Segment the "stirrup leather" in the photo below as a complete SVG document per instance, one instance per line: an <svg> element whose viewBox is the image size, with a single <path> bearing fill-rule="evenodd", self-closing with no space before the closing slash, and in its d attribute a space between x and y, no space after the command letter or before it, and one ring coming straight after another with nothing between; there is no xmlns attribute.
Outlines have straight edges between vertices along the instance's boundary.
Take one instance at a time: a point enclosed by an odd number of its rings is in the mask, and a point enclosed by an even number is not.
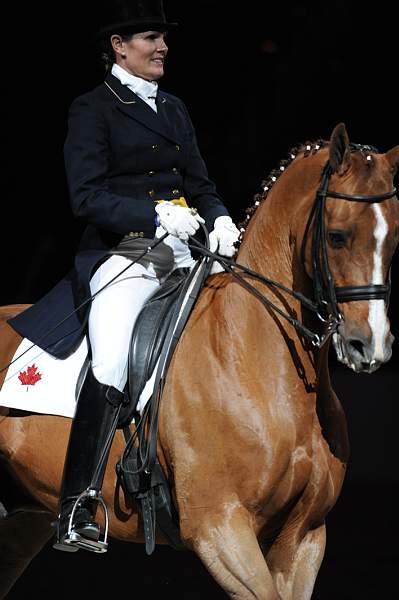
<svg viewBox="0 0 399 600"><path fill-rule="evenodd" d="M108 546L107 540L108 536L109 522L108 511L100 491L91 488L90 487L78 496L73 506L68 524L68 529L63 539L58 542L57 544L66 545L70 551L76 551L80 548L97 553L103 553L107 552ZM74 520L75 514L81 502L86 498L96 501L100 504L104 513L105 525L103 539L96 541L85 537L74 530Z"/></svg>

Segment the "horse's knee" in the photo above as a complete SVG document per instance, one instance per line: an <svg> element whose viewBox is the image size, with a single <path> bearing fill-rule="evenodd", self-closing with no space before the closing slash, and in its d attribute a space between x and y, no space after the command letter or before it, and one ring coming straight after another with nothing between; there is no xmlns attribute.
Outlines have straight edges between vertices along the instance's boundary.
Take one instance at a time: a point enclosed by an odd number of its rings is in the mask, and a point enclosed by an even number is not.
<svg viewBox="0 0 399 600"><path fill-rule="evenodd" d="M200 522L196 519L197 526L191 530L191 543L193 548L211 574L228 595L236 600L279 600L279 595L261 551L248 512L241 506L233 503L229 506L225 503L223 512L204 515Z"/></svg>
<svg viewBox="0 0 399 600"><path fill-rule="evenodd" d="M310 600L312 595L316 578L324 555L325 545L325 525L323 524L316 529L307 531L301 541L290 546L285 538L285 544L276 544L267 555L267 559L278 591L283 599L289 598L291 600Z"/></svg>

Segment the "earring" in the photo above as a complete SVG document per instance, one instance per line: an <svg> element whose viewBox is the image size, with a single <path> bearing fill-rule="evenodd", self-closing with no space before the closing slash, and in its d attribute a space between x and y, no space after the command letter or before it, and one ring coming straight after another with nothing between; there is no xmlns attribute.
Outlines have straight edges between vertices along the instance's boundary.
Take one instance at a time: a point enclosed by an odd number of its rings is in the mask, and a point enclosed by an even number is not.
<svg viewBox="0 0 399 600"><path fill-rule="evenodd" d="M127 55L125 53L121 53L121 57L124 58L126 58Z"/></svg>

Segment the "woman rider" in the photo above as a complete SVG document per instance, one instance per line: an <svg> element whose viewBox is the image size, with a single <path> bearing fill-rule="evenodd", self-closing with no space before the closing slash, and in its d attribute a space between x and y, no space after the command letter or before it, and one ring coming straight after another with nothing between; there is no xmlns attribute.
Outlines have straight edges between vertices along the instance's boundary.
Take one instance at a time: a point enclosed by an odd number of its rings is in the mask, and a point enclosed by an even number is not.
<svg viewBox="0 0 399 600"><path fill-rule="evenodd" d="M135 321L144 303L156 290L161 280L175 268L192 266L194 262L187 244L188 236L193 235L203 222L210 232L211 248L226 256L233 256L239 234L208 175L197 145L194 129L184 103L179 98L158 90L158 81L163 75L168 50L164 34L177 25L166 21L162 0L113 2L114 15L100 32L104 42L104 54L110 68L103 83L91 91L75 99L71 106L64 152L67 178L73 213L87 223L76 257L74 270L36 305L9 322L18 332L61 359L71 354L87 331L91 353L91 364L80 391L65 463L56 541L54 545L59 550L76 551L73 539L84 539L86 548L95 550L100 534L99 525L94 521L96 502L87 500L76 508L71 536L68 531L69 518L77 497L90 486L103 448L120 404L127 379L127 360L129 344ZM166 233L170 234L151 253L133 265L88 303L53 331L54 325L102 287L136 259L152 242ZM103 468L97 479L100 490L104 474Z"/></svg>

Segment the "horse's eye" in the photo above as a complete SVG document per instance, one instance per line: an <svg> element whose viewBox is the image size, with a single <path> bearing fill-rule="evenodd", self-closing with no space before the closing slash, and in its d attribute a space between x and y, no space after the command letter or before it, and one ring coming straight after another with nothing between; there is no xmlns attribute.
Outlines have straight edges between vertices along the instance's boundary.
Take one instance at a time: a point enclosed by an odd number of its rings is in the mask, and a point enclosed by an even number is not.
<svg viewBox="0 0 399 600"><path fill-rule="evenodd" d="M345 247L347 241L348 235L346 232L336 230L332 230L328 232L328 237L329 241L332 246L332 247L337 249Z"/></svg>

